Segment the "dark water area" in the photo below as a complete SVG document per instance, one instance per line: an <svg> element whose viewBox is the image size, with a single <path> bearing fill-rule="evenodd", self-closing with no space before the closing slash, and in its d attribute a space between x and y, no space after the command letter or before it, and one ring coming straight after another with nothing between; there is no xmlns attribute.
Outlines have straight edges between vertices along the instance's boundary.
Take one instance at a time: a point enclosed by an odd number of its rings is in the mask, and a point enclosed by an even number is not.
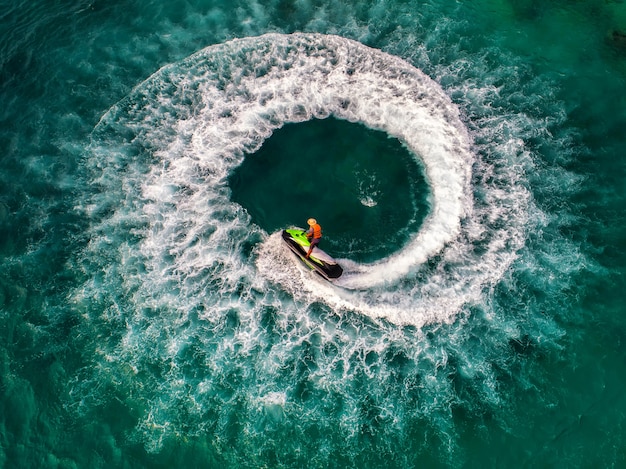
<svg viewBox="0 0 626 469"><path fill-rule="evenodd" d="M416 232L428 212L428 185L420 168L399 141L390 138L383 132L370 130L362 126L331 118L323 120L315 120L300 124L291 124L275 132L254 155L245 159L229 179L229 186L233 192L232 199L247 210L255 223L269 233L291 225L305 226L304 213L315 216L325 229L324 244L336 255L366 262L370 262L387 256L405 243L411 233Z"/></svg>

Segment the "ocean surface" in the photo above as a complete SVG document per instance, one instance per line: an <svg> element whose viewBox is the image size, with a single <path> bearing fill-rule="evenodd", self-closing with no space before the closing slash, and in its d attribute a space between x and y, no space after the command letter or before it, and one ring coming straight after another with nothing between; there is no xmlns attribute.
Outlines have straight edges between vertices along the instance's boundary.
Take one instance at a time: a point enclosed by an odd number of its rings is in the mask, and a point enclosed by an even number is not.
<svg viewBox="0 0 626 469"><path fill-rule="evenodd" d="M0 468L511 468L626 468L626 17L622 0L475 0L470 2L383 0L281 0L93 1L2 0L0 14ZM346 272L334 285L309 272L281 243L281 229L305 224L313 216L325 229L321 248L338 259Z"/></svg>

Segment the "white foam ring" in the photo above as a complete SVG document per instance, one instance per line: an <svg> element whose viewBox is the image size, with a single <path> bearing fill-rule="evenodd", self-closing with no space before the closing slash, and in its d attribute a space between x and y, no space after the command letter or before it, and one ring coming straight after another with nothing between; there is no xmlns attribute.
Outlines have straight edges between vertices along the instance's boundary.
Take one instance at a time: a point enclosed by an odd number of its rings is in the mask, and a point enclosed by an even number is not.
<svg viewBox="0 0 626 469"><path fill-rule="evenodd" d="M513 260L521 241L526 193L517 183L514 168L496 171L472 155L470 138L458 110L440 86L416 68L401 59L341 37L315 34L267 35L208 47L178 64L163 68L103 117L94 134L95 161L103 168L99 183L124 194L125 201L104 224L111 225L140 212L144 224L139 231L141 256L148 265L142 288L161 293L175 284L178 292L196 296L212 281L227 291L246 277L280 285L298 299L323 301L331 306L417 326L431 321L451 321L464 304L478 300L485 287L495 284ZM290 261L277 236L264 236L253 266L239 252L239 247L254 235L248 215L228 197L227 177L246 155L255 151L279 126L331 115L386 132L402 141L424 168L431 192L431 211L421 228L400 251L375 263L361 264L342 259L346 272L335 287L321 281L312 283L309 275L293 276L297 263ZM110 141L112 128L119 135L130 131L133 139L151 152L152 160L125 162L126 154L116 154ZM472 165L484 173L472 181ZM480 254L476 254L476 243L481 243ZM195 279L205 279L194 286Z"/></svg>

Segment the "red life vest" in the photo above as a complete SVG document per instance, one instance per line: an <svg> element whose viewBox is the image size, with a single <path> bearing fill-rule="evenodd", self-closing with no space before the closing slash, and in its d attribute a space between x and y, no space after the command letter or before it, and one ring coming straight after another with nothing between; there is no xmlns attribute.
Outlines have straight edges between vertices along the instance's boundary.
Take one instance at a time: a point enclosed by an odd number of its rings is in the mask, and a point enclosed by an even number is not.
<svg viewBox="0 0 626 469"><path fill-rule="evenodd" d="M318 224L316 224L311 227L311 228L313 231L313 237L314 239L318 239L322 237L322 229L320 225Z"/></svg>

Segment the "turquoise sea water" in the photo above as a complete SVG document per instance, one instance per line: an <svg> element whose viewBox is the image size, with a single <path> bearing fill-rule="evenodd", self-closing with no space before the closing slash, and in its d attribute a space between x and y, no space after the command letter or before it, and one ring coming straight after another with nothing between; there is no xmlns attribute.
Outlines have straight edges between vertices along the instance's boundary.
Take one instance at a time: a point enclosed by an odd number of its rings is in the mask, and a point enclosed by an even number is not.
<svg viewBox="0 0 626 469"><path fill-rule="evenodd" d="M0 309L0 467L622 467L626 465L626 322L623 304L625 252L626 5L618 1L442 1L279 1L259 2L3 2L0 6ZM325 228L324 249L339 258L347 273L333 286L309 274L280 243L280 228L303 225L313 215Z"/></svg>

